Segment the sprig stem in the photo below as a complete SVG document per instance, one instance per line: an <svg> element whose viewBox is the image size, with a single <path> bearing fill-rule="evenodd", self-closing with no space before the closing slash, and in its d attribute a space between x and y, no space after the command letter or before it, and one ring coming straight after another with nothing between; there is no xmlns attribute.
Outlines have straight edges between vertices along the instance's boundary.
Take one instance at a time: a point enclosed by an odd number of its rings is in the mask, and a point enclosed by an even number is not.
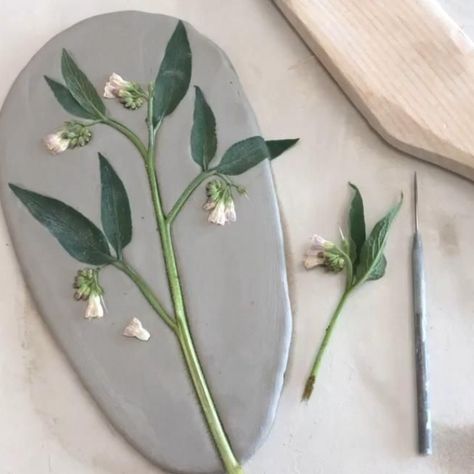
<svg viewBox="0 0 474 474"><path fill-rule="evenodd" d="M334 328L341 313L345 303L352 290L348 288L342 295L329 323L313 364L311 371L306 383L302 398L303 400L307 400L311 397L323 357L327 346L331 338Z"/></svg>
<svg viewBox="0 0 474 474"><path fill-rule="evenodd" d="M175 203L170 211L167 216L167 223L172 224L174 220L182 209L185 204L194 191L207 179L211 176L215 174L215 171L204 171L195 177L186 188L178 199Z"/></svg>
<svg viewBox="0 0 474 474"><path fill-rule="evenodd" d="M113 128L123 135L129 139L131 143L135 146L138 151L143 159L146 160L148 151L146 147L143 143L141 139L131 130L126 126L120 122L114 119L109 117L105 117L102 122L103 123Z"/></svg>
<svg viewBox="0 0 474 474"><path fill-rule="evenodd" d="M194 345L187 318L184 300L172 238L171 223L193 191L207 177L201 175L189 185L174 207L175 211L170 213L172 218L167 220L164 214L156 172L155 153L155 129L153 125L153 91L151 85L149 91L147 123L148 127L148 148L145 160L145 166L149 183L157 226L160 237L169 288L174 308L176 328L175 332L193 385L210 433L227 472L231 474L242 474L243 470L235 457L219 416L212 397Z"/></svg>
<svg viewBox="0 0 474 474"><path fill-rule="evenodd" d="M123 261L116 261L112 264L129 277L135 284L150 305L157 313L172 331L176 333L176 324L173 318L168 313L146 282L136 270L132 268L130 264L122 260Z"/></svg>

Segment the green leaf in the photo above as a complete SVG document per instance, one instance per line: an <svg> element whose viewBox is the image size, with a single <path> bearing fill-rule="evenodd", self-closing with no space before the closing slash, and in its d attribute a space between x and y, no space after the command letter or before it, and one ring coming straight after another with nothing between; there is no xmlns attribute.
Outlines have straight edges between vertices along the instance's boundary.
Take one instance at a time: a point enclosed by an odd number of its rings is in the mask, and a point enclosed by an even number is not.
<svg viewBox="0 0 474 474"><path fill-rule="evenodd" d="M85 110L74 98L68 89L62 84L44 75L46 81L48 84L57 100L64 109L71 114L75 116L87 119L95 119L96 116Z"/></svg>
<svg viewBox="0 0 474 474"><path fill-rule="evenodd" d="M130 206L126 190L123 183L113 168L105 157L99 153L101 184L101 219L104 232L112 246L117 251L117 256L121 256L123 248L130 243L132 236L132 226Z"/></svg>
<svg viewBox="0 0 474 474"><path fill-rule="evenodd" d="M383 253L388 237L388 231L402 204L403 198L403 194L399 203L392 208L374 227L372 231L362 247L356 272L355 285L380 274L380 268L384 265L380 262L383 258Z"/></svg>
<svg viewBox="0 0 474 474"><path fill-rule="evenodd" d="M296 144L299 140L299 138L294 139L269 140L265 141L269 151L271 161L272 160L279 156L287 150Z"/></svg>
<svg viewBox="0 0 474 474"><path fill-rule="evenodd" d="M354 192L349 212L349 239L353 242L351 258L354 263L357 264L361 251L366 239L366 231L363 200L358 188L353 183L349 183Z"/></svg>
<svg viewBox="0 0 474 474"><path fill-rule="evenodd" d="M191 77L192 63L192 55L185 27L183 23L179 21L176 28L169 41L155 81L153 120L155 126L166 116L172 113L185 95L188 89Z"/></svg>
<svg viewBox="0 0 474 474"><path fill-rule="evenodd" d="M372 271L369 275L367 279L368 281L371 280L377 280L383 277L385 273L387 265L387 261L385 256L383 254L382 256L379 260L378 264L374 267Z"/></svg>
<svg viewBox="0 0 474 474"><path fill-rule="evenodd" d="M106 110L103 102L96 90L85 74L81 71L67 51L63 49L61 62L62 74L66 83L67 88L73 97L79 104L82 108L92 115L94 118L98 119L105 115Z"/></svg>
<svg viewBox="0 0 474 474"><path fill-rule="evenodd" d="M96 265L107 264L114 260L110 253L109 246L103 233L89 219L73 208L58 200L9 184L12 191L28 209L35 219L44 225L70 255L79 261L87 264Z"/></svg>
<svg viewBox="0 0 474 474"><path fill-rule="evenodd" d="M216 121L214 115L205 98L200 88L195 86L195 100L193 122L191 137L191 149L193 160L200 165L203 171L207 170L209 164L214 157L217 149L216 126Z"/></svg>
<svg viewBox="0 0 474 474"><path fill-rule="evenodd" d="M226 175L239 175L258 164L263 160L269 157L269 152L264 139L260 136L254 136L241 141L234 144L225 152L223 157L217 168L217 172Z"/></svg>

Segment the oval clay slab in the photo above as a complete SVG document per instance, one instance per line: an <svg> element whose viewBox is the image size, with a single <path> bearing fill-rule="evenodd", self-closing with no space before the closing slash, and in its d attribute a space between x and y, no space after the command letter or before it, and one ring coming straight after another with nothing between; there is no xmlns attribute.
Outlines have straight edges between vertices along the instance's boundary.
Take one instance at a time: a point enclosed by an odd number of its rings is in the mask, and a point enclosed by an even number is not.
<svg viewBox="0 0 474 474"><path fill-rule="evenodd" d="M176 18L135 12L120 12L87 19L55 37L36 54L14 83L0 114L1 201L23 272L41 314L90 393L114 425L142 454L166 470L181 473L223 473L193 391L175 337L153 312L129 280L113 268L105 268L101 277L108 311L102 320L84 320L84 303L72 300L72 281L77 270L83 266L68 255L8 189L8 182L63 200L100 224L100 182L97 152L104 153L124 182L131 201L134 236L125 253L128 260L145 276L171 311L160 247L156 233L145 173L137 152L125 138L104 125L94 126L91 144L54 157L48 154L40 140L70 118L57 102L43 78L45 74L60 81L60 51L66 47L100 92L112 71L143 84L154 80L167 43L176 25ZM276 410L287 362L291 325L281 224L268 160L235 179L248 190L249 199L237 198L237 223L221 227L209 224L202 208L206 193L202 186L192 197L174 224L174 234L191 328L214 397L235 453L242 461L249 458L269 432ZM200 85L217 118L218 157L237 140L260 134L256 120L228 58L216 45L186 25L193 56L192 85ZM192 86L183 100L159 131L157 165L165 208L169 209L185 187L200 172L190 155L189 141L193 112L194 94ZM110 113L145 138L144 108L131 113L115 101L105 101ZM152 334L148 343L122 337L122 330L132 317L138 317Z"/></svg>

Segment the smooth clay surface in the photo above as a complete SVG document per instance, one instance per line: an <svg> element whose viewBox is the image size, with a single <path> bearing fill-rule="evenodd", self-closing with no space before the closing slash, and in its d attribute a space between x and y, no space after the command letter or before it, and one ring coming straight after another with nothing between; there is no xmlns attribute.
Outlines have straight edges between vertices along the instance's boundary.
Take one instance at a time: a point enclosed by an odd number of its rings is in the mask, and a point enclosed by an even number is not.
<svg viewBox="0 0 474 474"><path fill-rule="evenodd" d="M42 74L60 79L60 51L66 47L97 88L102 89L111 71L146 85L155 77L166 44L178 21L172 17L136 12L124 12L94 17L70 28L43 47L18 77L4 104L0 119L1 191L4 210L24 274L42 316L89 391L114 426L146 457L168 470L181 473L223 472L206 428L174 336L156 316L133 284L113 267L104 270L102 280L108 312L102 320L88 321L83 318L84 303L73 302L71 284L80 264L70 257L41 225L36 222L8 189L8 181L68 202L96 222L100 222L100 187L97 151L107 156L125 183L131 200L134 237L124 256L149 280L169 308L165 275L143 165L137 152L124 137L106 126L94 127L94 138L88 146L55 157L49 156L40 139L68 118L47 87ZM226 430L238 458L246 460L269 432L280 394L288 353L291 325L281 227L269 162L265 162L236 179L247 188L250 199L239 198L237 224L221 227L209 224L202 205L206 198L204 187L197 191L175 223L174 233L190 322L197 347ZM187 25L193 57L192 84L200 85L216 115L219 145L217 157L238 140L261 134L234 70L222 50ZM160 129L157 163L165 209L169 209L200 168L191 160L189 143L194 99L192 86L181 104ZM110 114L145 136L144 109L130 113L115 101L107 102ZM148 344L125 338L121 332L132 316L139 317L152 336Z"/></svg>
<svg viewBox="0 0 474 474"><path fill-rule="evenodd" d="M223 48L232 60L266 137L300 136L302 141L292 150L272 164L280 206L286 223L288 266L294 318L292 350L276 421L268 439L245 466L245 474L472 474L474 463L474 386L472 372L474 329L474 217L474 186L468 181L391 149L373 132L269 0L100 0L84 0L72 6L70 0L18 0L4 3L0 48L0 100L4 99L12 82L40 45L70 25L95 14L132 8L169 14L187 20ZM36 311L27 292L4 223L0 221L0 474L163 474L121 438L101 414L67 362ZM388 269L385 277L353 294L337 327L325 358L312 402L300 403L303 383L343 284L341 277L302 269L302 255L313 232L336 240L338 225L345 226L345 214L350 196L347 180L359 185L367 204L367 223L372 226L404 190L406 201L392 229L387 248ZM412 223L411 182L416 169L420 186L420 220L426 255L434 453L430 458L417 456L410 258ZM474 38L474 4L468 0L445 0L442 7ZM58 166L77 158L71 155L56 158ZM21 129L28 116L21 116L15 125ZM49 118L43 129L49 131L54 124ZM188 208L197 216L198 201ZM252 396L258 392L258 383L251 389ZM239 202L241 214L246 201ZM90 169L97 180L95 166ZM95 159L92 153L84 161Z"/></svg>

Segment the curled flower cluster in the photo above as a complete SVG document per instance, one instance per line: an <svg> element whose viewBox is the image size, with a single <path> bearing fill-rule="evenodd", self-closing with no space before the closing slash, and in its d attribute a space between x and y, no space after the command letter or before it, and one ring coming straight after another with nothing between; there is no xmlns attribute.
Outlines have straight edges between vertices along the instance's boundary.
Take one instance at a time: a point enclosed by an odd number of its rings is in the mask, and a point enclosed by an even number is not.
<svg viewBox="0 0 474 474"><path fill-rule="evenodd" d="M98 269L86 268L78 271L74 280L73 288L75 289L74 296L75 300L83 300L87 301L87 305L84 317L87 319L102 318L104 315L104 308L103 295L104 291L99 282L98 277L99 273Z"/></svg>
<svg viewBox="0 0 474 474"><path fill-rule="evenodd" d="M141 107L147 97L145 92L141 86L136 82L124 80L121 76L115 73L112 73L104 88L104 97L110 99L117 98L127 109L135 110Z"/></svg>
<svg viewBox="0 0 474 474"><path fill-rule="evenodd" d="M87 125L77 121L67 121L61 129L54 133L47 135L44 140L45 145L52 154L58 154L70 149L84 146L89 143L92 137L92 133L90 129Z"/></svg>
<svg viewBox="0 0 474 474"><path fill-rule="evenodd" d="M218 179L214 179L208 183L206 188L207 200L203 206L204 210L209 211L209 216L208 218L209 222L220 225L224 225L229 222L236 222L236 216L235 207L232 194L231 186L227 183Z"/></svg>
<svg viewBox="0 0 474 474"><path fill-rule="evenodd" d="M312 238L310 247L305 254L304 265L307 270L311 269L318 266L323 266L329 271L337 273L343 270L345 265L345 261L339 248L334 243L329 241L318 235L314 235Z"/></svg>

